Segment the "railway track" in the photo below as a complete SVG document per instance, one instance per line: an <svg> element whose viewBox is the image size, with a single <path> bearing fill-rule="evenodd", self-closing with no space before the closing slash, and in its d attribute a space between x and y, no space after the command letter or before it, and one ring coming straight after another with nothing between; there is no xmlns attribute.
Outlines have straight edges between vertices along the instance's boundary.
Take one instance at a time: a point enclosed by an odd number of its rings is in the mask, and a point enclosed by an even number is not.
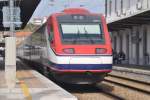
<svg viewBox="0 0 150 100"><path fill-rule="evenodd" d="M77 84L77 87L69 87L74 91L67 90L70 92L74 95L78 97L79 99L80 100L143 100L149 100L150 96L150 84L145 82L133 79L131 79L119 76L111 75L105 78L105 79L102 83L98 84L95 86L91 86L85 87L87 86L81 87L80 88ZM66 87L65 89L67 89Z"/></svg>
<svg viewBox="0 0 150 100"><path fill-rule="evenodd" d="M112 91L108 91L110 90L106 88L104 90L118 96L123 98L125 100L149 100L150 96L150 85L149 83L134 79L132 79L125 77L114 75L109 74L106 78L105 76L105 80L101 83L99 84L103 84L98 86L101 87L104 85L107 85L113 87Z"/></svg>
<svg viewBox="0 0 150 100"><path fill-rule="evenodd" d="M119 70L118 68L118 70L114 69L113 70L110 74L109 72L109 75L113 75L122 77L129 78L135 80L139 80L145 83L149 83L150 85L150 75L146 74L143 73L145 72L140 72L140 70L138 74L135 70L134 72L128 71Z"/></svg>
<svg viewBox="0 0 150 100"><path fill-rule="evenodd" d="M130 89L138 91L143 93L150 94L150 83L148 83L141 81L133 79L128 78L115 75L110 75L109 73L108 77L105 78L105 81L111 83L125 87Z"/></svg>
<svg viewBox="0 0 150 100"><path fill-rule="evenodd" d="M89 85L73 85L67 84L69 85L65 84L59 84L60 86L68 91L74 95L80 100L126 100L120 96L117 95L110 92L111 90L112 92L112 87L111 87L107 85L101 84L101 86ZM106 89L110 88L109 89L109 90Z"/></svg>

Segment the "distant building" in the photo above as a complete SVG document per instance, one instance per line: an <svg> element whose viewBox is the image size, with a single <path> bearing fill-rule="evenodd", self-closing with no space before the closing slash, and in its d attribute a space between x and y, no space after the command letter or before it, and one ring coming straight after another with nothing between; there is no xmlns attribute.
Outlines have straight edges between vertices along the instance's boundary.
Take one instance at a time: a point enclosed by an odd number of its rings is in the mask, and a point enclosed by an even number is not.
<svg viewBox="0 0 150 100"><path fill-rule="evenodd" d="M117 53L121 52L121 51L125 53L126 59L121 63L124 64L145 65L150 65L150 22L150 0L105 0L105 5L106 3L105 10L105 14L106 16L109 29L112 35L113 45L113 51L116 51Z"/></svg>

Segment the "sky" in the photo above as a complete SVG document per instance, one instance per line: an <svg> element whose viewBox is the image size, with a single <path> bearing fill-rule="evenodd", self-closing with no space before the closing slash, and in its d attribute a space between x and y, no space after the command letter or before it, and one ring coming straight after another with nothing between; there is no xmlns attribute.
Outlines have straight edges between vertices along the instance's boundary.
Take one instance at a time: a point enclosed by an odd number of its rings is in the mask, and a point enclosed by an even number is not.
<svg viewBox="0 0 150 100"><path fill-rule="evenodd" d="M45 16L50 16L51 12L52 13L61 11L66 8L71 8L71 7L73 8L83 6L85 8L86 8L92 12L99 13L104 13L105 7L105 0L41 0L40 4L39 5L35 11L30 21L30 23L33 19L34 18L43 18Z"/></svg>

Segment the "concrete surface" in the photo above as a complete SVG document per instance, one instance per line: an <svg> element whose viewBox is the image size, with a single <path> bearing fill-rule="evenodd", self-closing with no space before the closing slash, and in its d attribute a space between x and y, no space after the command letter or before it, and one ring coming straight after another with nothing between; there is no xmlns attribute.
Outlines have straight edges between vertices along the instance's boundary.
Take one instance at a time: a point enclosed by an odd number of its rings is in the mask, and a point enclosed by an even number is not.
<svg viewBox="0 0 150 100"><path fill-rule="evenodd" d="M7 86L5 79L4 69L1 66L0 71L0 100L77 100L77 98L60 87L53 82L42 75L36 71L29 68L22 68L25 66L21 66L19 63L19 70L17 70L17 76L15 88L11 89L8 89Z"/></svg>

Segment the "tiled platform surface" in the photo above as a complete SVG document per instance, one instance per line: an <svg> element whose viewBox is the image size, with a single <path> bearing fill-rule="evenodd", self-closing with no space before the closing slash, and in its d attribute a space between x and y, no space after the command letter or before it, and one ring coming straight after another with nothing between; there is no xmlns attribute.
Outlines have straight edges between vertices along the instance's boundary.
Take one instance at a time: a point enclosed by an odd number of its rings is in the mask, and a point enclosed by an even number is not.
<svg viewBox="0 0 150 100"><path fill-rule="evenodd" d="M77 100L77 98L51 81L36 71L31 69L26 66L25 66L22 64L17 64L17 67L19 67L17 71L17 78L15 88L11 90L8 89L6 84L5 77L4 69L0 66L0 100Z"/></svg>

